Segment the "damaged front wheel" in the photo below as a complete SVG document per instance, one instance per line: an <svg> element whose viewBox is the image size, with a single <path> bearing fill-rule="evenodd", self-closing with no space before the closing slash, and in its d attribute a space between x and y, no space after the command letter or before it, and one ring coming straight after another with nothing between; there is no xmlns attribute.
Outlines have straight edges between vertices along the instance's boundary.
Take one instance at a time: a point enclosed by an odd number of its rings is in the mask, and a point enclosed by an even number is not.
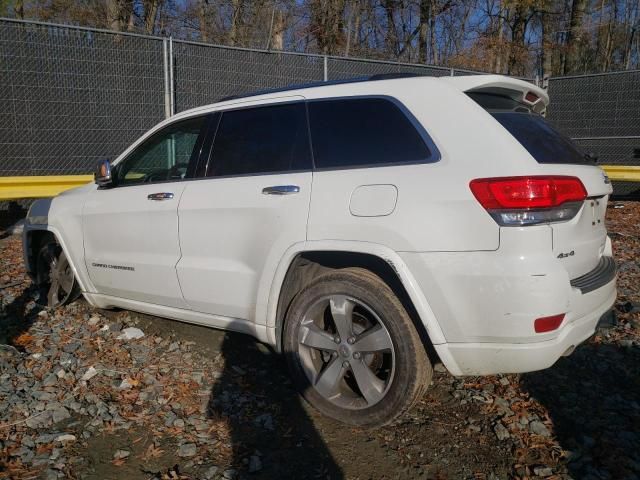
<svg viewBox="0 0 640 480"><path fill-rule="evenodd" d="M43 245L38 253L37 262L37 271L36 282L38 286L40 295L38 301L39 304L49 307L55 307L64 305L73 302L79 295L80 291L72 268L62 248L57 242L52 241Z"/></svg>

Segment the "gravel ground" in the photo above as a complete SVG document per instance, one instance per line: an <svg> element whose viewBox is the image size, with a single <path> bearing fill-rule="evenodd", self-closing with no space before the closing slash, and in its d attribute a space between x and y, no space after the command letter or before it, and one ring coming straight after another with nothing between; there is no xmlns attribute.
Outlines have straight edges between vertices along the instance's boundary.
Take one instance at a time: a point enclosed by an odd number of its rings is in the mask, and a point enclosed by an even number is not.
<svg viewBox="0 0 640 480"><path fill-rule="evenodd" d="M608 223L619 267L619 297L607 327L549 370L523 375L453 378L438 364L433 384L415 410L395 426L372 431L350 428L319 416L294 394L281 358L244 335L231 334L124 311L100 311L81 301L57 310L41 310L33 301L37 294L22 269L20 236L5 234L0 242L0 478L172 479L257 478L377 479L382 478L468 479L539 478L562 479L640 479L640 203L616 202L609 207Z"/></svg>

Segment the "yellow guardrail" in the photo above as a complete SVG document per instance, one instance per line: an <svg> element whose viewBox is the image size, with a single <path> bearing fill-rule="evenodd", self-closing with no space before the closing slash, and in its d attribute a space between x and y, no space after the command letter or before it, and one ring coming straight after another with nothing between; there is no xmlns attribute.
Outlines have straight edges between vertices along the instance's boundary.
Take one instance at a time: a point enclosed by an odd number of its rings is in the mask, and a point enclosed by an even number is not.
<svg viewBox="0 0 640 480"><path fill-rule="evenodd" d="M0 177L0 201L5 200L13 200L31 198L35 198L52 197L64 191L93 181L93 175L62 175L58 176L20 176Z"/></svg>
<svg viewBox="0 0 640 480"><path fill-rule="evenodd" d="M93 175L62 175L60 176L22 176L0 177L0 201L34 198L52 197L64 191L93 181ZM612 181L623 181L640 182L640 166L603 165L602 167Z"/></svg>
<svg viewBox="0 0 640 480"><path fill-rule="evenodd" d="M640 182L640 166L632 166L610 165L603 165L602 167L612 181L621 181Z"/></svg>

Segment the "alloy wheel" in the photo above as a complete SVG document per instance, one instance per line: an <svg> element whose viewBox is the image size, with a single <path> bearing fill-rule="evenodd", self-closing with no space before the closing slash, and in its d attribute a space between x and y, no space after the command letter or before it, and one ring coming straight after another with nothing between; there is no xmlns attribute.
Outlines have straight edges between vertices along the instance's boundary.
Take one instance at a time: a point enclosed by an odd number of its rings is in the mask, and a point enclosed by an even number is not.
<svg viewBox="0 0 640 480"><path fill-rule="evenodd" d="M343 295L331 295L320 299L309 308L303 318L298 333L298 351L302 367L312 387L324 398L339 407L356 410L368 408L376 404L384 398L392 383L395 371L395 350L389 332L380 318L370 306L358 299Z"/></svg>

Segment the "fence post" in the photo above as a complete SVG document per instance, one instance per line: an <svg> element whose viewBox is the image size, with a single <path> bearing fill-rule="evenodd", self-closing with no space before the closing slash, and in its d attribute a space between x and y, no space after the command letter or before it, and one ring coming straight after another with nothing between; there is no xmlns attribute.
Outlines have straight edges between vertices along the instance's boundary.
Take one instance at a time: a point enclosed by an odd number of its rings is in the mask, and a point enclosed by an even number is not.
<svg viewBox="0 0 640 480"><path fill-rule="evenodd" d="M450 76L453 77L455 76L455 72L454 68L451 68L450 71Z"/></svg>
<svg viewBox="0 0 640 480"><path fill-rule="evenodd" d="M168 48L168 42L166 38L162 39L163 45L163 64L164 82L164 86L165 118L169 118L171 115L171 95L169 85L169 71Z"/></svg>
<svg viewBox="0 0 640 480"><path fill-rule="evenodd" d="M171 35L169 38L169 79L170 85L169 83L170 89L170 109L171 115L175 115L175 93L174 70L173 41Z"/></svg>
<svg viewBox="0 0 640 480"><path fill-rule="evenodd" d="M325 54L325 56L323 56L323 79L326 83L328 80L328 58Z"/></svg>

